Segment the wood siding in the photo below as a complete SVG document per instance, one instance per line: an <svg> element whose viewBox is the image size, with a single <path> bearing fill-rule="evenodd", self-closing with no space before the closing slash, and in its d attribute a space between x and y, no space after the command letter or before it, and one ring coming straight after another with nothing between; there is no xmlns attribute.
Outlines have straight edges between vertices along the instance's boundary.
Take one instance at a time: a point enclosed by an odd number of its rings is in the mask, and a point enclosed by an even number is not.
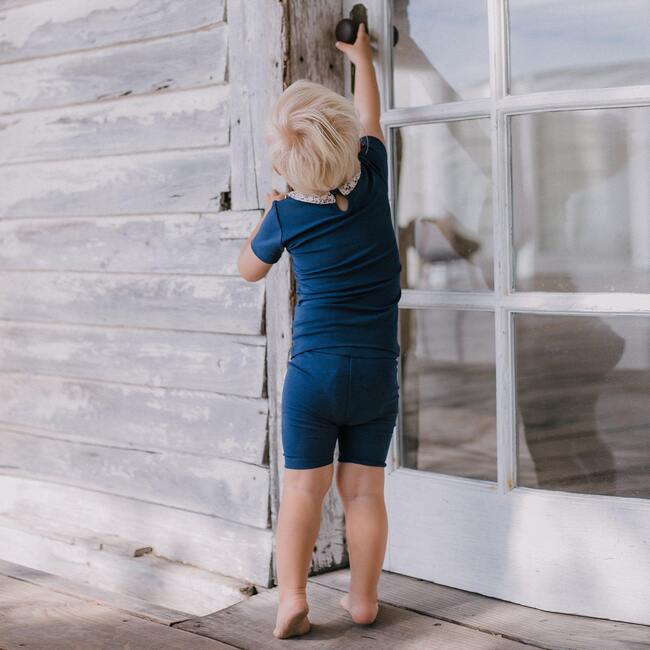
<svg viewBox="0 0 650 650"><path fill-rule="evenodd" d="M251 106L257 123L262 106L280 92L283 63L276 55L258 75L259 88L244 87L245 70L236 67L244 44L238 31L245 3L230 1L227 20L224 0L96 0L91 4L76 0L8 0L0 5L0 326L0 476L4 491L2 508L42 509L52 516L86 518L100 506L106 515L98 524L128 538L140 539L165 556L268 586L271 580L270 480L266 381L265 282L249 284L239 277L235 262L241 245L260 216L267 187L255 176L267 174L260 148L259 124L251 128ZM255 23L261 26L272 11L280 45L281 3L260 1ZM50 508L50 501L73 498L76 508ZM135 512L147 514L146 527Z"/></svg>

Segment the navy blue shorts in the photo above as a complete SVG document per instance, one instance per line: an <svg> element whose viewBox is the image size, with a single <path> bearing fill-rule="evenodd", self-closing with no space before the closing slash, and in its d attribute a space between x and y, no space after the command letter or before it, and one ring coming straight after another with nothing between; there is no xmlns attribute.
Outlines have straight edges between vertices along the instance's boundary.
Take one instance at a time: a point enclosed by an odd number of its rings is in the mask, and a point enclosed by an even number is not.
<svg viewBox="0 0 650 650"><path fill-rule="evenodd" d="M338 461L385 467L388 450L398 414L399 400L398 358L374 358L353 356L318 349L302 352L290 359L283 387L282 402L282 438L285 467L292 469L314 468L332 463L335 446L338 439Z"/></svg>

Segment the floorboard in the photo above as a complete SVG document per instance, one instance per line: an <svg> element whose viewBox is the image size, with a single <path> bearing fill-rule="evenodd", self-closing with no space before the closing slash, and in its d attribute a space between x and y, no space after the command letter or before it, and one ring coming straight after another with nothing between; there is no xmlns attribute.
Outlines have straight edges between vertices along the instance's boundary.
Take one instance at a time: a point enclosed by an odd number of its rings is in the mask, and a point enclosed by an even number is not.
<svg viewBox="0 0 650 650"><path fill-rule="evenodd" d="M231 646L158 623L152 622L106 606L100 603L64 594L14 578L0 575L0 649L6 650L125 650L233 650Z"/></svg>
<svg viewBox="0 0 650 650"><path fill-rule="evenodd" d="M188 619L192 614L164 607L126 595L103 589L95 585L69 579L33 568L0 559L0 575L2 575L47 588L53 591L89 600L94 600L113 608L124 610L143 618L166 625Z"/></svg>
<svg viewBox="0 0 650 650"><path fill-rule="evenodd" d="M196 618L174 625L174 629L182 629L234 645L244 650L270 650L287 648L289 643L298 643L301 650L367 649L420 650L427 648L442 648L449 650L532 650L529 646L486 632L481 632L387 604L381 604L378 616L372 625L355 625L348 614L339 604L340 590L309 581L307 587L312 627L310 633L297 640L279 640L272 636L277 606L277 589L271 589L211 615Z"/></svg>
<svg viewBox="0 0 650 650"><path fill-rule="evenodd" d="M650 627L601 619L548 612L503 601L477 594L394 573L383 571L379 585L379 600L397 607L402 607L476 630L489 631L526 644L550 650L633 650L650 649ZM311 577L309 581L345 592L348 588L350 575L349 569L343 569Z"/></svg>

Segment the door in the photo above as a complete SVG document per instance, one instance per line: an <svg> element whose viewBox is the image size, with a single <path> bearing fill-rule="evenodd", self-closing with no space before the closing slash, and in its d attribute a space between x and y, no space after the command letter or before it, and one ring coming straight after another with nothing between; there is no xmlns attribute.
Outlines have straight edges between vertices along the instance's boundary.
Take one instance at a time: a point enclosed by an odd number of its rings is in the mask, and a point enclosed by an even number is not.
<svg viewBox="0 0 650 650"><path fill-rule="evenodd" d="M384 569L543 609L650 624L650 53L647 32L650 8L647 2L528 0L377 0L363 3L378 50L376 63L382 98L382 119L391 168L390 195L403 269L400 326L401 407L386 474L389 538ZM345 2L346 16L356 3Z"/></svg>

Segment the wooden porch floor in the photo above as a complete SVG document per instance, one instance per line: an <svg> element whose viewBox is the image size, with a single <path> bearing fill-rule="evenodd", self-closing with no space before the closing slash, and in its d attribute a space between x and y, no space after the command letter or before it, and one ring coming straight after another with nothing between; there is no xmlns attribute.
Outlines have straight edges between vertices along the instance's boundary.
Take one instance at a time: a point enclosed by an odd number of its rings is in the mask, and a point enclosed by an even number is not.
<svg viewBox="0 0 650 650"><path fill-rule="evenodd" d="M337 649L389 648L395 650L436 648L443 650L510 650L538 648L550 650L639 650L650 647L650 627L604 620L546 612L384 571L380 583L380 610L375 622L368 626L355 625L338 603L348 584L349 569L340 570L310 578L308 586L313 631L304 637L278 641L271 634L275 618L277 589L265 589L244 601L204 617L188 617L182 613L157 607L148 608L141 603L85 585L79 585L45 573L3 562L0 574L0 650L63 650L172 650L269 649L293 647L324 650Z"/></svg>

